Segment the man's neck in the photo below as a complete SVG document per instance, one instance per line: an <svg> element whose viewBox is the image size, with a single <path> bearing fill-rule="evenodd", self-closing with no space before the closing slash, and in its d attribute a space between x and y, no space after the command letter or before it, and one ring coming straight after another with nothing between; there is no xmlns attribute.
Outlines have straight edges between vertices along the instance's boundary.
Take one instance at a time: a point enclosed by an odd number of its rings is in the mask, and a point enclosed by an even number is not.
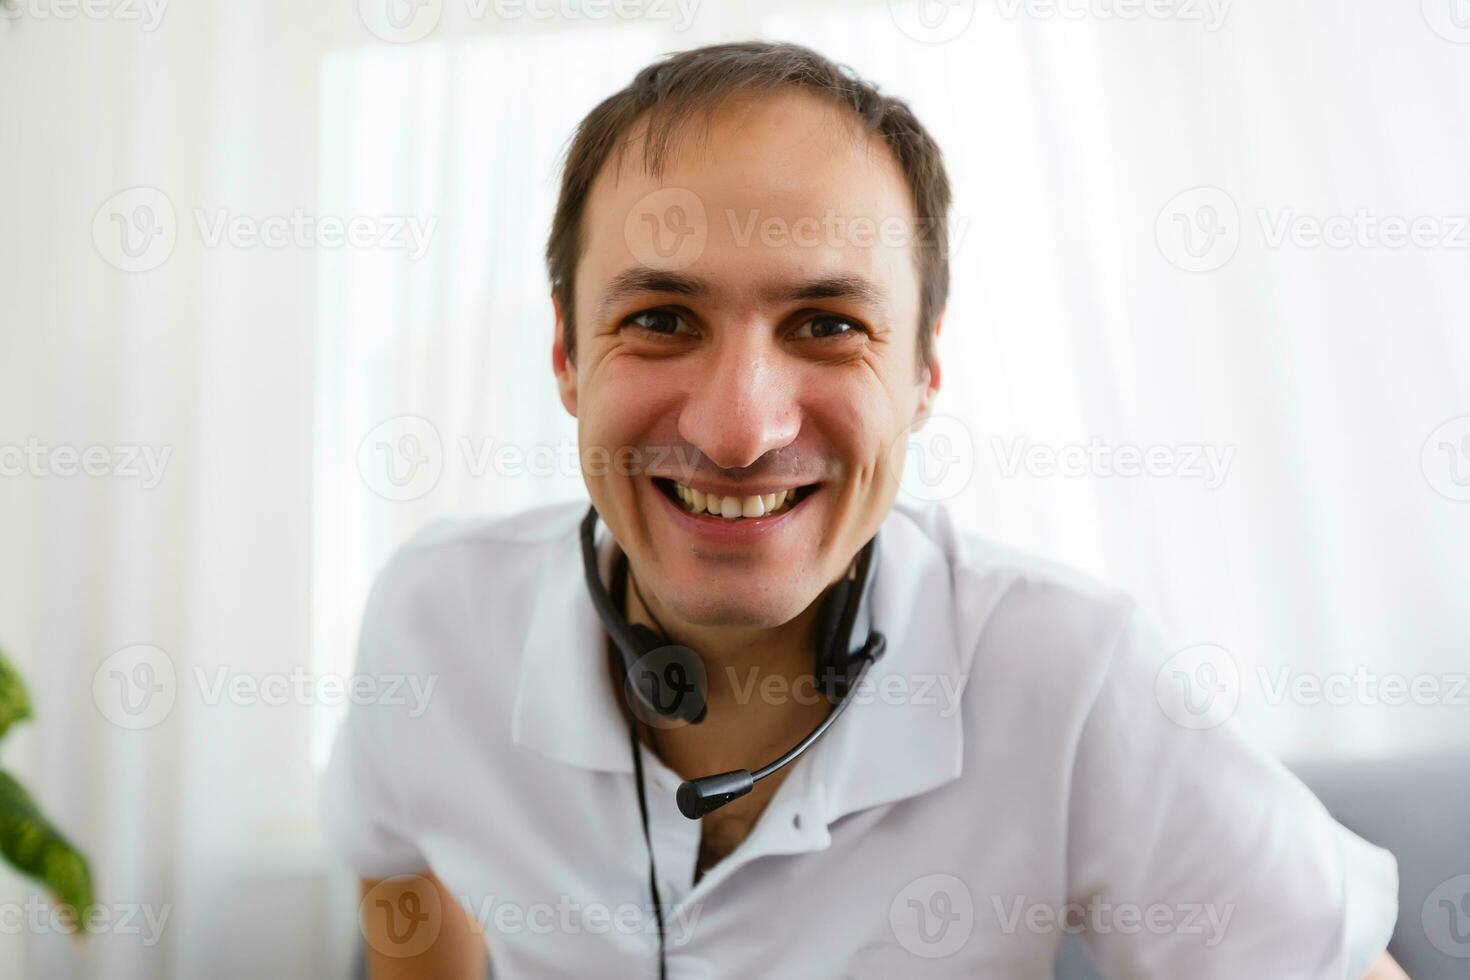
<svg viewBox="0 0 1470 980"><path fill-rule="evenodd" d="M804 693L814 673L816 622L822 596L791 621L769 628L714 627L684 623L658 602L658 598L639 583L630 567L621 606L629 623L649 626L672 642L696 650L705 668L708 686L706 698L711 714L746 714L750 721L778 712L767 712L762 708L790 706L784 692ZM752 707L759 700L761 707Z"/></svg>
<svg viewBox="0 0 1470 980"><path fill-rule="evenodd" d="M821 597L794 620L770 630L730 630L691 626L670 615L647 589L638 584L630 567L623 595L619 597L627 621L652 627L675 642L695 650L703 662L708 683L706 717L697 725L646 728L648 744L665 764L685 779L741 768L757 769L786 751L825 717L832 706L815 684L814 634ZM780 779L763 780L748 799L758 813Z"/></svg>
<svg viewBox="0 0 1470 980"><path fill-rule="evenodd" d="M701 723L670 728L641 726L650 749L675 773L687 779L738 769L756 769L781 755L826 717L833 706L816 687L814 645L816 617L822 596L794 620L772 630L728 630L693 627L668 614L628 570L621 595L614 595L629 622L646 625L700 654L708 680L707 713ZM791 768L787 767L756 784L751 793L704 817L695 879L744 841ZM621 694L621 673L614 682Z"/></svg>

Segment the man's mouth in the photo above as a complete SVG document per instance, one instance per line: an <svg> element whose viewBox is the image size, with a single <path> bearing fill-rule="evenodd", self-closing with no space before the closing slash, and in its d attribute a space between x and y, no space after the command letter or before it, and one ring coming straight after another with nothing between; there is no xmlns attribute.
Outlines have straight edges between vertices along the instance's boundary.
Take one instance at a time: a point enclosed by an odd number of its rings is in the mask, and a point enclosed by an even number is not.
<svg viewBox="0 0 1470 980"><path fill-rule="evenodd" d="M737 495L710 493L667 478L653 477L653 484L667 497L691 515L705 515L733 521L779 515L792 509L818 488L818 484L806 484L759 494Z"/></svg>

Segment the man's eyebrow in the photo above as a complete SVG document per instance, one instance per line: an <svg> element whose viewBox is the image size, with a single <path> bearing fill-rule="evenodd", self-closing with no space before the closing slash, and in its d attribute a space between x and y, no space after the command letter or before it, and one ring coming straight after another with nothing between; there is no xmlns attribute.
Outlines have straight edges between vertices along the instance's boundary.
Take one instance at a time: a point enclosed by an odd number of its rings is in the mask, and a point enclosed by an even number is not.
<svg viewBox="0 0 1470 980"><path fill-rule="evenodd" d="M656 292L687 296L698 295L709 291L709 285L698 278L675 272L664 271L642 266L636 266L619 273L609 282L598 305L596 319L600 321L614 308L629 297L643 293Z"/></svg>
<svg viewBox="0 0 1470 980"><path fill-rule="evenodd" d="M881 308L885 306L885 292L871 281L861 276L840 273L794 283L784 283L762 290L763 301L774 304L794 302L839 299L851 300L867 306Z"/></svg>
<svg viewBox="0 0 1470 980"><path fill-rule="evenodd" d="M886 309L886 293L869 279L854 274L836 273L807 280L772 284L761 289L760 296L763 302L774 305L789 303L842 299L879 309ZM597 320L602 320L615 308L630 297L645 293L664 293L682 296L708 295L715 289L703 279L682 273L654 269L644 266L635 266L619 273L609 282L597 306Z"/></svg>

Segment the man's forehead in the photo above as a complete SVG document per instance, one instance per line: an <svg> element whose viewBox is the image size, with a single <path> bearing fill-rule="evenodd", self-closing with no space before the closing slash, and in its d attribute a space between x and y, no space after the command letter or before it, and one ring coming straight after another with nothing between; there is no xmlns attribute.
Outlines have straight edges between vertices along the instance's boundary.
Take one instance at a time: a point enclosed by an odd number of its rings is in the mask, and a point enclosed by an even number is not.
<svg viewBox="0 0 1470 980"><path fill-rule="evenodd" d="M762 269L776 290L779 278L811 279L848 273L885 285L895 263L909 258L914 220L911 198L901 167L879 139L863 132L847 111L816 96L797 91L773 97L770 103L727 107L709 117L707 126L691 119L673 141L657 175L647 170L641 135L612 156L592 185L584 215L579 284L600 292L614 285L612 277L639 265L715 278L737 266L746 279ZM699 258L720 260L715 269Z"/></svg>

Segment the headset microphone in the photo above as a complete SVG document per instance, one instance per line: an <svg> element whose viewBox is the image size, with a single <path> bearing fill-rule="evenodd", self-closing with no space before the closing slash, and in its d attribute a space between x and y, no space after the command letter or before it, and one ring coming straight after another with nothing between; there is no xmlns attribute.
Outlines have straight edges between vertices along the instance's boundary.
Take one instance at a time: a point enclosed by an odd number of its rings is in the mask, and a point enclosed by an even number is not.
<svg viewBox="0 0 1470 980"><path fill-rule="evenodd" d="M684 781L679 787L676 796L678 807L686 818L697 819L750 792L755 783L779 770L797 758L828 729L851 702L850 696L845 692L840 701L821 723L800 742L780 757L754 773L744 769ZM886 640L882 633L872 632L865 646L856 656L863 658L849 692L871 663L881 656L886 647Z"/></svg>
<svg viewBox="0 0 1470 980"><path fill-rule="evenodd" d="M831 726L851 702L851 694L870 665L886 651L886 638L872 626L869 604L862 600L870 593L878 562L878 535L860 551L849 574L833 586L818 612L815 663L817 681L837 703L820 724L783 755L753 772L743 769L687 780L679 786L676 797L681 814L695 820L752 791L754 784L785 767L803 754ZM705 718L707 685L703 661L695 651L676 644L647 626L629 623L612 596L622 597L627 569L625 556L615 565L612 595L601 580L594 539L598 513L591 506L581 525L581 544L588 591L596 611L623 662L625 682L634 713L658 725L697 724ZM852 636L866 636L859 649L851 648Z"/></svg>

